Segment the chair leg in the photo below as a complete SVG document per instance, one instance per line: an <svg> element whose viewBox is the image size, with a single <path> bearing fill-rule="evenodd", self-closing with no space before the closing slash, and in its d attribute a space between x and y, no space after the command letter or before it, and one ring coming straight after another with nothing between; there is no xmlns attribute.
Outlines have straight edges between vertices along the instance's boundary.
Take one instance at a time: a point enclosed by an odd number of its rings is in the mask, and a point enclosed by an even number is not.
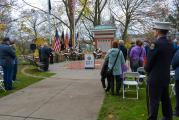
<svg viewBox="0 0 179 120"><path fill-rule="evenodd" d="M2 83L0 83L0 87L6 92L5 88L3 87Z"/></svg>
<svg viewBox="0 0 179 120"><path fill-rule="evenodd" d="M125 95L124 87L124 83L123 85L123 98L124 100L125 96L124 93Z"/></svg>
<svg viewBox="0 0 179 120"><path fill-rule="evenodd" d="M174 95L175 95L175 86L173 84L171 87L170 98Z"/></svg>
<svg viewBox="0 0 179 120"><path fill-rule="evenodd" d="M137 98L138 100L138 85L136 85L136 86Z"/></svg>

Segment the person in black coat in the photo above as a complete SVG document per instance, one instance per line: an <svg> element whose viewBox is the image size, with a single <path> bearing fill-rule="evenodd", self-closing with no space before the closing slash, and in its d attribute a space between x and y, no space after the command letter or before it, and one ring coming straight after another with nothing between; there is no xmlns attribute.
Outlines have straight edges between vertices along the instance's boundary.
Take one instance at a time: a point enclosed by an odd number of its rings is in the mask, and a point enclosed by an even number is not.
<svg viewBox="0 0 179 120"><path fill-rule="evenodd" d="M108 63L108 59L105 59L101 70L101 78L102 86L105 90L106 88L105 80L107 77ZM107 86L109 90L109 81L108 83L108 86Z"/></svg>
<svg viewBox="0 0 179 120"><path fill-rule="evenodd" d="M168 40L166 36L169 30L169 28L170 24L167 22L156 22L154 28L154 34L157 39L151 46L151 49L147 58L147 62L145 68L146 73L147 71L148 77L147 83L147 87L148 107L148 111L149 115L148 120L157 120L157 118L160 100L162 104L162 108L163 116L162 120L172 120L172 110L171 101L169 95L170 72L170 66L172 58L172 43Z"/></svg>
<svg viewBox="0 0 179 120"><path fill-rule="evenodd" d="M41 58L42 62L44 65L43 69L44 71L48 71L49 65L49 58L52 51L52 49L48 47L48 45L49 44L45 43L41 50Z"/></svg>
<svg viewBox="0 0 179 120"><path fill-rule="evenodd" d="M127 56L127 49L124 45L124 41L123 40L119 40L119 48L122 52L125 60L126 62Z"/></svg>
<svg viewBox="0 0 179 120"><path fill-rule="evenodd" d="M175 54L172 60L172 67L175 71L175 77L174 75L175 79L175 87L176 99L176 103L175 112L174 110L173 115L177 116L178 118L179 116L179 49L178 49Z"/></svg>
<svg viewBox="0 0 179 120"><path fill-rule="evenodd" d="M2 44L0 44L0 66L2 66L4 75L3 76L5 89L7 90L11 90L13 89L12 85L13 73L13 69L14 59L16 58L15 51L9 46L10 44L10 39L8 38L4 38Z"/></svg>

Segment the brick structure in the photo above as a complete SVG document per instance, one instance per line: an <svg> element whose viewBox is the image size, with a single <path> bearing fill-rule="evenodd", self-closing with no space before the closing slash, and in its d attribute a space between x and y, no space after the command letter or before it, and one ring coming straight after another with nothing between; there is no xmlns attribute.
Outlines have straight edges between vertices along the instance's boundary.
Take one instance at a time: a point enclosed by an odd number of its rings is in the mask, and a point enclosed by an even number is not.
<svg viewBox="0 0 179 120"><path fill-rule="evenodd" d="M100 49L99 48L104 52L106 52L111 48L112 44L113 39L114 41L115 36L116 28L110 25L99 25L95 27L94 30L91 31L95 34L94 35L95 48L96 48Z"/></svg>

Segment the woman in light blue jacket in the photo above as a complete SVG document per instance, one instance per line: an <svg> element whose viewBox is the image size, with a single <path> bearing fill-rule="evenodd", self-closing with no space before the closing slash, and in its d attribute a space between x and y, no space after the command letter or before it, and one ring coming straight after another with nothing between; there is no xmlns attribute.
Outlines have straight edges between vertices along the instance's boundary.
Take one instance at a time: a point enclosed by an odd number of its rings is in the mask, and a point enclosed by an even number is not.
<svg viewBox="0 0 179 120"><path fill-rule="evenodd" d="M122 83L122 77L119 75L122 75L122 66L125 62L124 57L122 51L119 50L118 47L119 49L119 45L118 41L113 41L112 46L112 47L108 52L105 59L108 59L109 60L108 65L108 69L111 69L112 67L114 65L113 71L113 76L110 77L109 75L107 78L109 82L110 80L110 86L107 87L106 91L107 93L110 89L111 87L111 92L113 96L114 94L114 78L116 81L116 95L119 95L120 88ZM119 51L119 54L116 62L115 65L114 64L115 61L118 53Z"/></svg>
<svg viewBox="0 0 179 120"><path fill-rule="evenodd" d="M172 66L175 71L175 81L176 79L175 84L176 99L176 105L174 114L175 116L179 116L179 50L177 50L173 58L172 62Z"/></svg>

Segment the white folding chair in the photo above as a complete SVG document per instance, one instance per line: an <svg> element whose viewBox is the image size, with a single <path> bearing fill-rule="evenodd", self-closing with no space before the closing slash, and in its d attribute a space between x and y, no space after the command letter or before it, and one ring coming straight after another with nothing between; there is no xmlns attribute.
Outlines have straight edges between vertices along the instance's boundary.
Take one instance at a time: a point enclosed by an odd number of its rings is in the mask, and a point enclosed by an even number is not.
<svg viewBox="0 0 179 120"><path fill-rule="evenodd" d="M3 85L5 84L2 82L4 82L3 77L4 74L2 70L2 67L0 65L0 88L4 90L5 91L6 91Z"/></svg>
<svg viewBox="0 0 179 120"><path fill-rule="evenodd" d="M139 73L137 72L127 72L123 73L123 100L125 97L125 92L130 91L135 91L131 89L130 90L129 86L136 86L136 90L135 90L137 95L136 99L138 99L138 94L139 86L138 82L139 78ZM127 88L125 87L128 86Z"/></svg>
<svg viewBox="0 0 179 120"><path fill-rule="evenodd" d="M139 74L139 84L142 84L145 78L146 78L145 71L144 67L139 67L137 70L137 71Z"/></svg>
<svg viewBox="0 0 179 120"><path fill-rule="evenodd" d="M176 95L175 90L175 83L174 85L175 79L175 71L171 70L170 73L170 80L171 78L170 85L171 89L170 96L171 97L174 95Z"/></svg>

